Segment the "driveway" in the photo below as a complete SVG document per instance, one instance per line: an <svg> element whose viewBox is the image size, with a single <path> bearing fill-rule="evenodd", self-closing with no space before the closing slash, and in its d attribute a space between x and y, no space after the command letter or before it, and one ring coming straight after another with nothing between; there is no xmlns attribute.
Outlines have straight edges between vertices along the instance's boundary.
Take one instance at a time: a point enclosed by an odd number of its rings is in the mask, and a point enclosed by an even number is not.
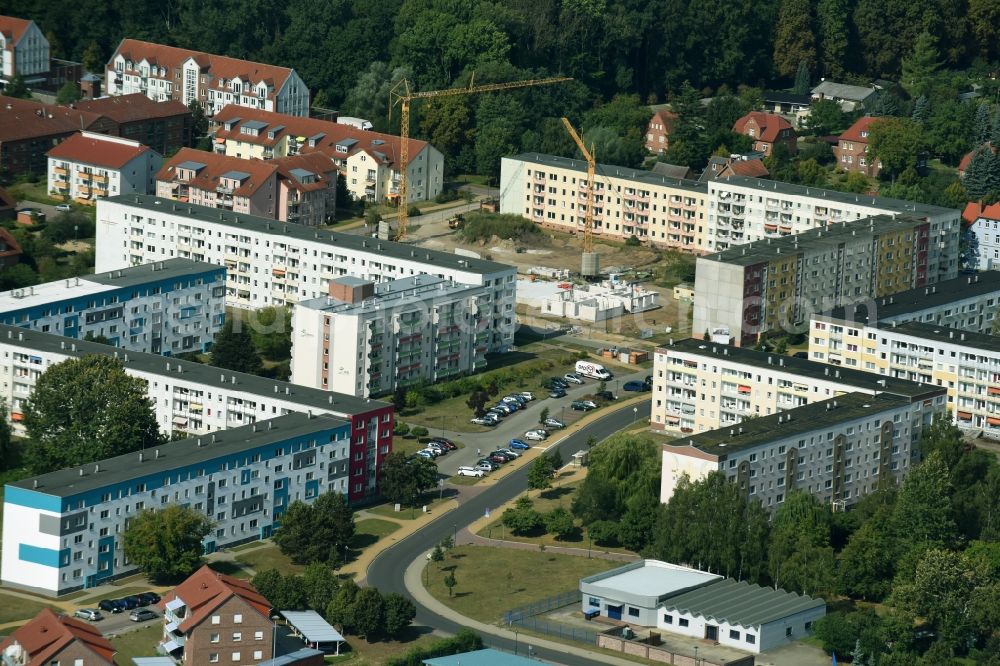
<svg viewBox="0 0 1000 666"><path fill-rule="evenodd" d="M60 212L52 205L31 201L25 200L17 202L17 209L19 210L23 208L31 208L39 210L46 215L47 220L51 221Z"/></svg>

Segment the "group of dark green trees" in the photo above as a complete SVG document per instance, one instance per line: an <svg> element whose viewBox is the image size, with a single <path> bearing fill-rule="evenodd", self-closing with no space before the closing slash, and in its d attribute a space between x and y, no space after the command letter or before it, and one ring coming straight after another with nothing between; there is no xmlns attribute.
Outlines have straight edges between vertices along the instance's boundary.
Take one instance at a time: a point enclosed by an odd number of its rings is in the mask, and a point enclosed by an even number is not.
<svg viewBox="0 0 1000 666"><path fill-rule="evenodd" d="M58 245L71 240L93 238L95 233L95 223L92 217L78 210L62 213L43 223L39 223L30 228L23 227L12 222L4 224L20 246L23 252L19 263L0 271L0 291L23 288L45 282L92 273L94 264L94 254L92 250L73 252L61 249Z"/></svg>
<svg viewBox="0 0 1000 666"><path fill-rule="evenodd" d="M831 613L816 630L825 645L842 659L858 648L865 665L947 664L953 655L968 655L981 664L992 664L1000 644L993 635L1000 613L1000 465L992 454L966 445L949 418L938 419L921 440L923 459L898 487L889 480L847 512L835 513L805 491L791 491L771 517L757 501L748 499L719 472L693 483L683 478L666 506L658 503L660 462L657 446L647 438L619 435L592 449L588 474L572 503L572 513L583 520L591 538L600 545L621 545L649 557L684 563L727 576L811 595L842 595L858 601L885 603L889 609L874 620L867 611ZM918 618L935 637L933 646L918 642L914 627Z"/></svg>

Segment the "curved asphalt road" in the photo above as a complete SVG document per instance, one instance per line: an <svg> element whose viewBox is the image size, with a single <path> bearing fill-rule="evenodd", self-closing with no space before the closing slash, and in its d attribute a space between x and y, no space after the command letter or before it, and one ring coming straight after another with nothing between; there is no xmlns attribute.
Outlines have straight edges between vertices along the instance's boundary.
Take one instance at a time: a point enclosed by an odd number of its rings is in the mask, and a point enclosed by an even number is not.
<svg viewBox="0 0 1000 666"><path fill-rule="evenodd" d="M411 563L446 537L481 517L487 508L493 509L524 491L527 486L527 474L529 466L524 466L506 477L491 488L482 492L382 553L372 562L367 573L367 581L384 592L397 592L411 598L405 587L404 572ZM631 406L611 412L582 429L568 436L554 447L560 451L564 460L569 460L572 454L586 447L586 441L591 435L600 441L630 425L637 419L649 419L650 402L638 404L638 414L634 414ZM439 629L452 634L459 632L462 626L435 613L414 600L417 610L415 623ZM535 646L534 655L541 659L571 666L597 666L605 663ZM501 649L513 651L515 642L492 634L487 642ZM521 651L530 640L521 639Z"/></svg>

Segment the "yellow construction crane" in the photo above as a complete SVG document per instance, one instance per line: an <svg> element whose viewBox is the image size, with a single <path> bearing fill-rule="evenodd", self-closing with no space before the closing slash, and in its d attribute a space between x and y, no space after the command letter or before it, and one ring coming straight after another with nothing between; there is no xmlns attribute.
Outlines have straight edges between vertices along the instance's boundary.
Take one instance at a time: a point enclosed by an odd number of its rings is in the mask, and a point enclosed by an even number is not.
<svg viewBox="0 0 1000 666"><path fill-rule="evenodd" d="M584 277L596 277L599 273L599 263L598 256L593 250L593 215L595 200L595 185L596 163L593 145L588 149L584 142L567 118L563 117L562 122L583 156L587 163L587 205L584 220L584 231L582 257L581 272Z"/></svg>
<svg viewBox="0 0 1000 666"><path fill-rule="evenodd" d="M474 76L468 87L441 90L416 92L411 89L409 81L405 79L399 81L390 90L389 108L390 120L393 107L398 105L401 109L400 147L399 166L400 175L399 192L399 200L397 218L398 223L397 240L401 240L406 237L408 218L408 182L410 105L413 100L447 96L453 96L513 89L558 83L572 80L571 77L555 77L517 81L513 82L474 85Z"/></svg>

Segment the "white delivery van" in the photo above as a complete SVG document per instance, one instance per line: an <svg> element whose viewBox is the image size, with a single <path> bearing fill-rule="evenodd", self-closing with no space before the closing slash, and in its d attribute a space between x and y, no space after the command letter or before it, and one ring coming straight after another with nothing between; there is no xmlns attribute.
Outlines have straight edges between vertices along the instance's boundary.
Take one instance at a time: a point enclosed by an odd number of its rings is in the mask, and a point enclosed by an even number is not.
<svg viewBox="0 0 1000 666"><path fill-rule="evenodd" d="M613 375L601 365L587 361L580 360L576 362L575 370L577 373L589 378L600 380L605 380L612 379Z"/></svg>
<svg viewBox="0 0 1000 666"><path fill-rule="evenodd" d="M337 123L354 127L361 130L369 131L373 129L373 125L369 120L355 117L344 116L337 119Z"/></svg>

